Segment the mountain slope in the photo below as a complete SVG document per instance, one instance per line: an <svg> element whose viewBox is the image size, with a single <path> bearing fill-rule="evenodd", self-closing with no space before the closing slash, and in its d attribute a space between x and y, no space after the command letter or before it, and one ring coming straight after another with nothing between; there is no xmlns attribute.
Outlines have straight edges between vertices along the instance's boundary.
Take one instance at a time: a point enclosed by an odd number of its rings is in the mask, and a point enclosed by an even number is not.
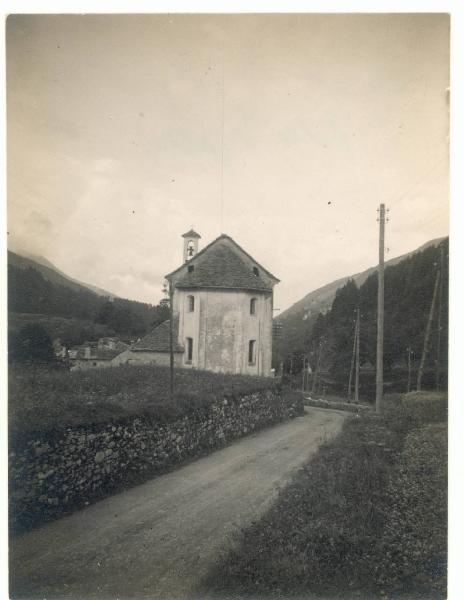
<svg viewBox="0 0 464 600"><path fill-rule="evenodd" d="M376 266L359 273L336 280L309 293L275 318L275 322L281 324L281 338L276 345L276 360L281 361L294 350L303 346L310 333L319 313L326 313L331 307L337 291L345 285L348 280L352 279L359 288L377 269ZM385 262L386 267L393 266L430 247L437 247L445 238L438 238L428 242L411 252L389 260Z"/></svg>
<svg viewBox="0 0 464 600"><path fill-rule="evenodd" d="M82 338L91 340L106 335L116 335L129 339L139 337L168 317L168 309L163 303L157 306L115 297L100 289L100 294L55 269L43 256L40 263L8 251L8 296L9 328L11 332L29 323L41 323L51 336L64 338L73 343Z"/></svg>
<svg viewBox="0 0 464 600"><path fill-rule="evenodd" d="M338 279L309 293L275 318L275 321L283 323L290 318L298 317L302 320L306 320L314 313L325 312L331 307L336 291L344 285L349 279L353 279L359 288L370 275L376 271L377 265L359 273ZM385 262L385 267L394 265L417 253L422 251L431 246L437 246L446 238L437 238L424 244L415 250Z"/></svg>
<svg viewBox="0 0 464 600"><path fill-rule="evenodd" d="M386 268L385 273L383 358L385 390L403 392L417 383L421 363L421 384L426 388L446 387L447 374L448 320L448 240L444 239L438 247L431 245ZM375 270L359 287L351 280L338 290L330 309L325 315L319 314L300 351L304 352L314 370L319 369L324 386L329 386L334 393L346 393L350 375L353 371L353 357L355 318L358 310L360 319L359 358L362 395L366 398L375 398L375 367L377 352L377 312L378 274ZM296 365L297 371L301 365L301 353ZM424 339L428 330L427 345Z"/></svg>
<svg viewBox="0 0 464 600"><path fill-rule="evenodd" d="M26 253L21 255L8 250L8 263L18 268L24 269L33 268L41 273L44 278L55 284L71 288L76 291L89 290L100 296L114 298L118 297L115 294L93 285L85 283L70 277L61 271L47 259L45 257Z"/></svg>

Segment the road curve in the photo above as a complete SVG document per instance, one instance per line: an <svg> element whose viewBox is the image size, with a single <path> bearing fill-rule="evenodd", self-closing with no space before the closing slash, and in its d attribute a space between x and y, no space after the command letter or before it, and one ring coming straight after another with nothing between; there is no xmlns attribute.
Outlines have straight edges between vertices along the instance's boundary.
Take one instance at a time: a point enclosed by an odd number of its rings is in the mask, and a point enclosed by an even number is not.
<svg viewBox="0 0 464 600"><path fill-rule="evenodd" d="M320 444L338 432L345 417L343 413L307 407L305 415L242 439L221 450L129 490L103 500L78 512L11 540L10 545L10 597L31 599L116 600L142 599L177 600L191 598L192 592L220 554L236 540L240 529L259 517L275 497L279 487L286 483L294 471L316 451Z"/></svg>

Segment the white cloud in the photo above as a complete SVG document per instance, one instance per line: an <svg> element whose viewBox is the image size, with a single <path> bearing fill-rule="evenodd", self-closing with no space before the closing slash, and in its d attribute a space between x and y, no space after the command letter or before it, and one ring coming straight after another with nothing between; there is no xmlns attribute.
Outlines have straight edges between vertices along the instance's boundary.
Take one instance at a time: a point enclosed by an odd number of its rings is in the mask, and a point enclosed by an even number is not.
<svg viewBox="0 0 464 600"><path fill-rule="evenodd" d="M203 246L225 230L283 281L276 288L276 303L283 309L315 287L375 264L377 253L376 208L381 201L390 205L392 217L387 232L391 255L399 255L430 239L447 234L447 148L448 24L446 15L251 15L247 17L168 15L114 17L16 16L8 20L8 182L10 243L43 254L68 274L126 297L153 302L159 299L163 276L181 261L181 234L193 226L202 236ZM221 88L223 58L224 66L223 227L220 222L222 113Z"/></svg>

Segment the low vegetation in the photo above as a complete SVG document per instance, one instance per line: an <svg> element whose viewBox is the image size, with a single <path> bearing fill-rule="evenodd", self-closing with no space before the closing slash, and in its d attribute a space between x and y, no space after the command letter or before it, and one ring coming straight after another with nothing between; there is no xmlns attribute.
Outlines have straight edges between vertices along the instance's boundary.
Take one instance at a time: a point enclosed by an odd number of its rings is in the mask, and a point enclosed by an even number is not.
<svg viewBox="0 0 464 600"><path fill-rule="evenodd" d="M429 599L446 597L446 540L447 516L446 397L432 394L413 394L402 400L392 398L382 417L372 413L348 418L338 438L323 445L315 458L303 467L263 518L244 531L236 549L222 559L203 586L211 598L261 598L282 597L353 598L412 598Z"/></svg>
<svg viewBox="0 0 464 600"><path fill-rule="evenodd" d="M326 306L308 309L310 303L301 303L275 319L281 326L281 337L276 340L274 351L276 364L283 360L286 373L292 372L296 376L297 385L301 386L301 372L303 357L307 358L314 372L318 366L320 373L316 391L339 394L346 393L352 359L355 313L359 307L361 316L360 347L360 393L362 401L367 401L375 395L375 370L371 366L375 364L377 335L377 272L373 271L359 286L351 279L338 289L328 311ZM435 385L437 360L439 355L439 379L443 390L447 384L448 308L448 239L437 246L433 245L402 260L398 263L385 267L385 280L384 367L385 371L385 387L390 391L406 391L408 384L408 347L410 352L411 366L411 380L415 382L424 344L424 333L429 314L437 271L443 250L443 278L441 295L434 312L432 332L436 332L440 325L440 350L438 354L438 337L435 333L431 334L423 382L425 387Z"/></svg>
<svg viewBox="0 0 464 600"><path fill-rule="evenodd" d="M313 398L309 396L305 396L304 403L307 406L311 406L321 408L327 408L356 413L371 409L369 405L350 402L342 398L334 396L329 396L322 398Z"/></svg>
<svg viewBox="0 0 464 600"><path fill-rule="evenodd" d="M272 379L248 376L215 374L210 372L180 369L175 371L175 390L173 402L170 398L169 369L150 365L142 366L125 365L117 367L72 372L49 369L42 366L16 366L11 367L9 375L9 419L11 433L20 434L35 430L46 430L74 425L107 422L135 415L147 415L160 420L173 420L203 406L207 406L219 396L233 398L277 385Z"/></svg>
<svg viewBox="0 0 464 600"><path fill-rule="evenodd" d="M9 252L8 257L8 294L9 328L11 333L25 322L41 323L47 329L47 333L53 337L59 337L65 345L81 343L88 339L97 339L102 335L115 335L119 337L130 338L142 336L169 317L169 311L166 299L162 300L157 306L121 298L110 299L97 294L76 282L72 282L54 270Z"/></svg>
<svg viewBox="0 0 464 600"><path fill-rule="evenodd" d="M45 330L52 340L59 339L64 346L68 347L81 344L88 340L97 340L103 337L112 337L116 335L115 331L109 327L89 320L59 317L43 314L8 312L8 328L9 346L14 343L14 339L19 332L32 324L42 326Z"/></svg>

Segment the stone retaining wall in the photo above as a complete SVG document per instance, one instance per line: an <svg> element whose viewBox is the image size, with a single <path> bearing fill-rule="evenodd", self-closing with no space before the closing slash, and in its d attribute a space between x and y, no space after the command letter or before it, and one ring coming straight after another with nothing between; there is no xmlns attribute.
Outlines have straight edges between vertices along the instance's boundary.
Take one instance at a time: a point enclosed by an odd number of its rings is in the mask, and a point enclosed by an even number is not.
<svg viewBox="0 0 464 600"><path fill-rule="evenodd" d="M50 519L102 497L113 491L142 480L186 459L225 445L228 441L280 421L303 413L302 399L297 395L285 397L275 390L264 390L236 399L222 399L181 419L166 423L158 423L148 416L133 418L118 422L83 426L53 431L31 433L19 440L13 440L9 454L10 496L10 520L13 530L28 528L37 522Z"/></svg>

